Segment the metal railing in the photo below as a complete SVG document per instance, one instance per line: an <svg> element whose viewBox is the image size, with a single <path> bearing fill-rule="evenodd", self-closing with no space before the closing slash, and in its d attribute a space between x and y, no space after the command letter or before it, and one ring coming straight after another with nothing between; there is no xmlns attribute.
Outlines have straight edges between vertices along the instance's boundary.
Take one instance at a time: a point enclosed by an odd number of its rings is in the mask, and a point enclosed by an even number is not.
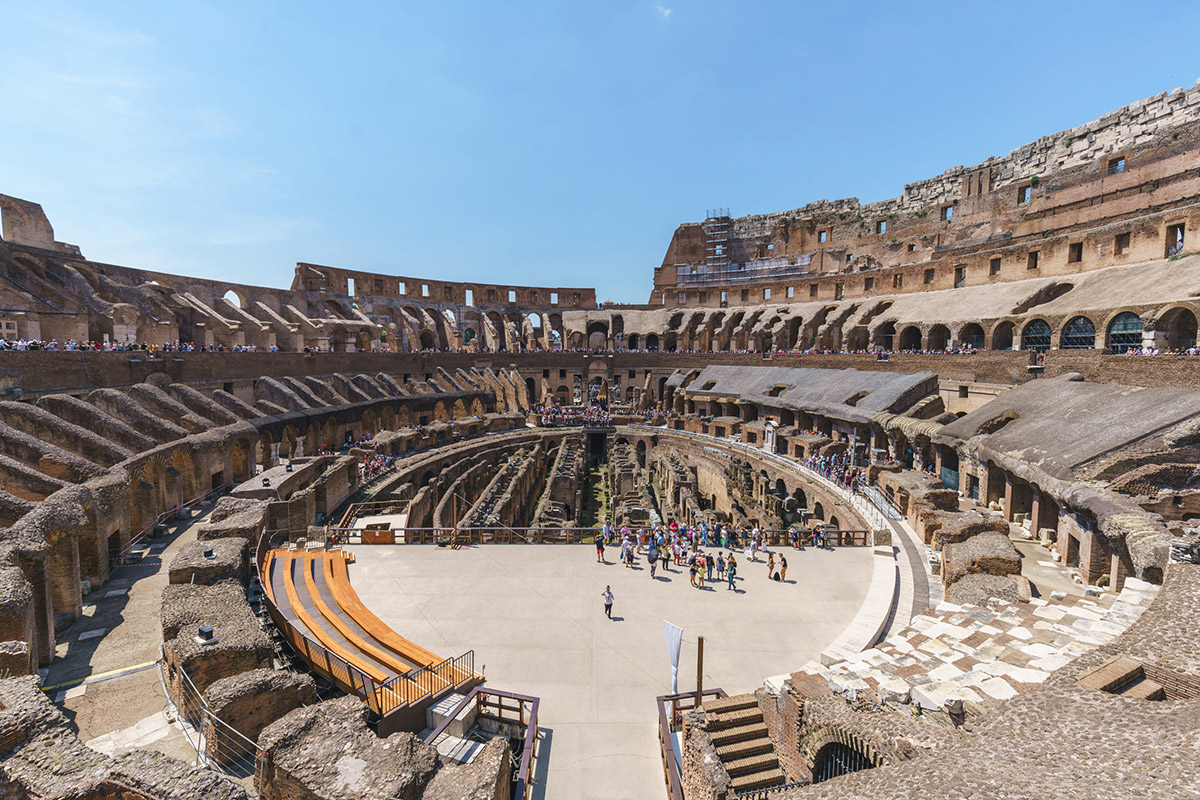
<svg viewBox="0 0 1200 800"><path fill-rule="evenodd" d="M164 691L174 703L181 727L189 743L195 751L200 765L240 780L254 775L261 751L257 744L242 733L215 715L184 669L178 666L180 698L172 697L164 679Z"/></svg>
<svg viewBox="0 0 1200 800"><path fill-rule="evenodd" d="M503 722L515 722L522 730L523 736L521 757L517 771L516 783L512 796L523 800L528 797L536 755L540 698L488 688L475 687L425 739L425 744L435 745L450 724L471 704L475 705L477 721L481 719ZM516 701L510 706L505 700Z"/></svg>
<svg viewBox="0 0 1200 800"><path fill-rule="evenodd" d="M658 734L665 779L671 800L684 800L682 781L682 765L676 756L671 736L682 725L675 720L681 716L682 712L702 705L704 697L711 696L721 700L728 696L723 689L705 689L699 699L694 691L660 696L656 698L659 719Z"/></svg>
<svg viewBox="0 0 1200 800"><path fill-rule="evenodd" d="M174 518L182 511L203 504L213 497L224 493L236 485L234 481L222 485L198 497L167 510L156 516L153 522L130 538L129 542L122 548L116 556L110 557L110 569L127 564L133 560L130 554L145 538L153 533L159 526ZM146 563L139 557L137 563Z"/></svg>
<svg viewBox="0 0 1200 800"><path fill-rule="evenodd" d="M356 666L312 638L296 623L282 614L265 589L270 583L270 575L263 572L267 555L276 540L287 531L264 532L260 533L255 559L255 568L260 584L264 589L262 600L272 621L285 641L313 670L344 690L361 698L370 709L381 716L399 709L415 706L430 700L440 692L450 688L456 689L482 677L473 671L473 650L429 667L422 667L379 684ZM323 548L330 546L330 541L318 545Z"/></svg>

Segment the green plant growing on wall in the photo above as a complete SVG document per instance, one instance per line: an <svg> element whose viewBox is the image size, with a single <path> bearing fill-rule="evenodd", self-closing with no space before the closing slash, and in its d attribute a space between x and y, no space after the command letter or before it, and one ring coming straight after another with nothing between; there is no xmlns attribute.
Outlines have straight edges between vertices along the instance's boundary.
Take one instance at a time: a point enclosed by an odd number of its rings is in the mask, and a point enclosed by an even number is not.
<svg viewBox="0 0 1200 800"><path fill-rule="evenodd" d="M1030 183L1031 187L1037 187L1040 183L1040 177L1036 175L1031 178Z"/></svg>

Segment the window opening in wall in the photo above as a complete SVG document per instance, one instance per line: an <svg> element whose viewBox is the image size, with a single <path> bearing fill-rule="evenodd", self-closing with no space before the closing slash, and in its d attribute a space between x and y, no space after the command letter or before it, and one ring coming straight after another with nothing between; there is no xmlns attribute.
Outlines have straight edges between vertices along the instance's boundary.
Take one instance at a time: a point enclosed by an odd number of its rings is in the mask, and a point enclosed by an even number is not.
<svg viewBox="0 0 1200 800"><path fill-rule="evenodd" d="M954 288L962 288L965 284L966 267L963 265L955 266L954 281Z"/></svg>
<svg viewBox="0 0 1200 800"><path fill-rule="evenodd" d="M816 298L818 295L818 284L811 284L809 292L810 298Z"/></svg>
<svg viewBox="0 0 1200 800"><path fill-rule="evenodd" d="M558 292L550 292L550 305L558 305Z"/></svg>
<svg viewBox="0 0 1200 800"><path fill-rule="evenodd" d="M909 253L913 253L916 249L916 245L912 243L911 243L907 245L907 249Z"/></svg>
<svg viewBox="0 0 1200 800"><path fill-rule="evenodd" d="M686 304L686 291L679 291L677 298L677 304L682 305Z"/></svg>
<svg viewBox="0 0 1200 800"><path fill-rule="evenodd" d="M1093 322L1088 317L1080 316L1070 320L1064 327L1061 342L1061 349L1093 349L1095 345L1095 330Z"/></svg>
<svg viewBox="0 0 1200 800"><path fill-rule="evenodd" d="M486 298L489 303L494 303L497 297L496 290L492 289L488 289L486 292Z"/></svg>
<svg viewBox="0 0 1200 800"><path fill-rule="evenodd" d="M421 297L429 297L429 286L426 284L421 284Z"/></svg>
<svg viewBox="0 0 1200 800"><path fill-rule="evenodd" d="M770 288L765 288L763 291L763 300L770 300L772 291Z"/></svg>
<svg viewBox="0 0 1200 800"><path fill-rule="evenodd" d="M661 304L665 306L666 304L667 293L664 291L661 296Z"/></svg>
<svg viewBox="0 0 1200 800"><path fill-rule="evenodd" d="M820 230L817 234L817 239L818 243L827 243L829 240L829 230Z"/></svg>
<svg viewBox="0 0 1200 800"><path fill-rule="evenodd" d="M1131 241L1131 234L1127 232L1125 233L1117 234L1114 239L1114 255L1123 255L1128 251Z"/></svg>
<svg viewBox="0 0 1200 800"><path fill-rule="evenodd" d="M740 300L743 302L748 302L748 298L749 292L746 288L740 291Z"/></svg>
<svg viewBox="0 0 1200 800"><path fill-rule="evenodd" d="M935 276L935 270L931 268L924 271L924 281L923 281L925 285L930 285L934 282Z"/></svg>
<svg viewBox="0 0 1200 800"><path fill-rule="evenodd" d="M887 220L878 220L875 225L876 233L879 234L883 234L887 232Z"/></svg>
<svg viewBox="0 0 1200 800"><path fill-rule="evenodd" d="M508 290L508 301L511 305L516 303L516 291L512 290Z"/></svg>
<svg viewBox="0 0 1200 800"><path fill-rule="evenodd" d="M1107 170L1107 175L1113 175L1125 172L1126 158L1121 156L1109 160Z"/></svg>
<svg viewBox="0 0 1200 800"><path fill-rule="evenodd" d="M403 281L398 283L398 294L402 295L406 294L406 285Z"/></svg>
<svg viewBox="0 0 1200 800"><path fill-rule="evenodd" d="M453 287L449 285L443 285L443 295L445 300L450 301L453 299Z"/></svg>
<svg viewBox="0 0 1200 800"><path fill-rule="evenodd" d="M1068 263L1078 263L1082 261L1083 244L1081 241L1077 243L1070 243L1068 247Z"/></svg>
<svg viewBox="0 0 1200 800"><path fill-rule="evenodd" d="M723 290L720 294L720 303L722 307L726 307L728 300L728 292Z"/></svg>
<svg viewBox="0 0 1200 800"><path fill-rule="evenodd" d="M1185 235L1185 223L1167 226L1167 235L1166 242L1167 246L1166 253L1167 257L1173 256L1183 251Z"/></svg>
<svg viewBox="0 0 1200 800"><path fill-rule="evenodd" d="M969 386L965 385L960 385L958 388L958 395L960 399L969 398Z"/></svg>
<svg viewBox="0 0 1200 800"><path fill-rule="evenodd" d="M892 285L894 289L899 289L903 287L903 274L896 274L892 276Z"/></svg>
<svg viewBox="0 0 1200 800"><path fill-rule="evenodd" d="M702 290L699 294L699 303L703 304L707 302L707 292Z"/></svg>
<svg viewBox="0 0 1200 800"><path fill-rule="evenodd" d="M1115 317L1109 325L1107 332L1107 346L1113 354L1122 354L1131 349L1141 348L1142 343L1144 326L1140 317L1132 312L1123 312Z"/></svg>
<svg viewBox="0 0 1200 800"><path fill-rule="evenodd" d="M382 279L374 279L374 292L377 294L383 294L383 283Z"/></svg>
<svg viewBox="0 0 1200 800"><path fill-rule="evenodd" d="M473 289L465 289L465 305L470 306L474 306L473 299Z"/></svg>
<svg viewBox="0 0 1200 800"><path fill-rule="evenodd" d="M835 300L842 300L844 297L844 283L836 283L835 286L835 294L834 296Z"/></svg>
<svg viewBox="0 0 1200 800"><path fill-rule="evenodd" d="M347 294L350 296L355 296L355 278L347 278Z"/></svg>
<svg viewBox="0 0 1200 800"><path fill-rule="evenodd" d="M786 288L786 298L790 299L794 297L794 287L790 286Z"/></svg>
<svg viewBox="0 0 1200 800"><path fill-rule="evenodd" d="M847 252L845 258L847 263L848 263L853 260L854 256L853 253Z"/></svg>
<svg viewBox="0 0 1200 800"><path fill-rule="evenodd" d="M529 292L529 301L530 305L536 305L538 301L538 292L535 290Z"/></svg>
<svg viewBox="0 0 1200 800"><path fill-rule="evenodd" d="M1031 199L1032 187L1030 186L1019 187L1017 191L1017 200L1018 204L1028 203Z"/></svg>
<svg viewBox="0 0 1200 800"><path fill-rule="evenodd" d="M1030 251L1027 256L1027 269L1031 270L1039 268L1039 251Z"/></svg>
<svg viewBox="0 0 1200 800"><path fill-rule="evenodd" d="M942 207L941 212L941 219L944 221L948 221L952 220L953 216L953 206L949 205Z"/></svg>
<svg viewBox="0 0 1200 800"><path fill-rule="evenodd" d="M872 291L874 287L874 277L868 277L864 279L864 291Z"/></svg>
<svg viewBox="0 0 1200 800"><path fill-rule="evenodd" d="M989 274L994 276L1000 274L1001 262L1001 258L994 258L990 260L989 267Z"/></svg>
<svg viewBox="0 0 1200 800"><path fill-rule="evenodd" d="M1050 349L1051 330L1046 320L1036 319L1026 325L1021 335L1021 349L1044 352Z"/></svg>
<svg viewBox="0 0 1200 800"><path fill-rule="evenodd" d="M768 244L766 249L769 250L774 250L774 244Z"/></svg>

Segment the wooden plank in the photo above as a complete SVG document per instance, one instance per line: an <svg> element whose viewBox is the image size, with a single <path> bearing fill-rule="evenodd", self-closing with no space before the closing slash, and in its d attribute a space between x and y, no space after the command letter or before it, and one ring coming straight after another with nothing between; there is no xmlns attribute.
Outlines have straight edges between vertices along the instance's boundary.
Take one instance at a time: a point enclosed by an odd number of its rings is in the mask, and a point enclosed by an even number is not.
<svg viewBox="0 0 1200 800"><path fill-rule="evenodd" d="M399 635L384 623L364 605L350 583L345 560L327 559L325 565L326 579L337 603L361 628L382 645L402 657L422 666L431 667L441 662L442 658Z"/></svg>
<svg viewBox="0 0 1200 800"><path fill-rule="evenodd" d="M299 601L292 573L292 562L305 559L303 555L297 555L289 551L283 555L283 566L285 570L285 588L294 612L317 641L324 647L361 671L377 683L383 683L388 677L381 669L366 663L356 656L348 652L337 643L331 640L309 615Z"/></svg>

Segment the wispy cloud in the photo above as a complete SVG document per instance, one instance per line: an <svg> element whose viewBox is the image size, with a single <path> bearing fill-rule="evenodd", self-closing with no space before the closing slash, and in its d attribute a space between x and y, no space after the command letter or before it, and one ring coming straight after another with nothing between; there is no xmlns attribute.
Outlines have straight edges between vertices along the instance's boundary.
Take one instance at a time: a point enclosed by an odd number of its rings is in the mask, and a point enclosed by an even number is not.
<svg viewBox="0 0 1200 800"><path fill-rule="evenodd" d="M673 9L669 7L665 7L661 5L656 5L655 9L662 19L665 20L669 19L673 13Z"/></svg>

